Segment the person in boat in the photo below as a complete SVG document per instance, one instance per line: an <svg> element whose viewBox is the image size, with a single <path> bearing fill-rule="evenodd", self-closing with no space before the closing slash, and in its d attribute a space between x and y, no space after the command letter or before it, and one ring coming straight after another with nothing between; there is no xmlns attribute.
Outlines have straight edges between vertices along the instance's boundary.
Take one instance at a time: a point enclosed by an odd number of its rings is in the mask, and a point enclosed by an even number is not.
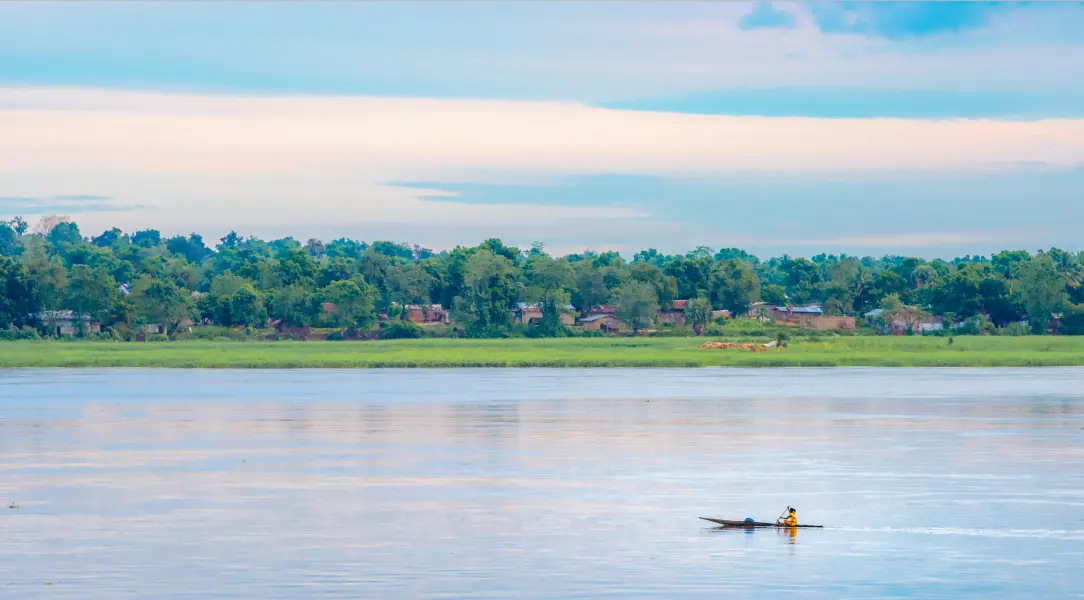
<svg viewBox="0 0 1084 600"><path fill-rule="evenodd" d="M790 508L785 518L782 518L777 521L777 524L789 527L794 527L798 525L798 520L797 516L796 509Z"/></svg>

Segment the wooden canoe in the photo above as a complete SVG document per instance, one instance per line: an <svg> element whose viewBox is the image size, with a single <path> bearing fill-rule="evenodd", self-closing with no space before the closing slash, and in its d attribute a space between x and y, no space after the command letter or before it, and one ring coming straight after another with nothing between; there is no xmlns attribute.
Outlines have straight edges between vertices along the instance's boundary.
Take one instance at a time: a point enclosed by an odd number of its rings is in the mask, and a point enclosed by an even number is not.
<svg viewBox="0 0 1084 600"><path fill-rule="evenodd" d="M699 518L701 519L721 525L724 527L739 528L779 528L783 529L788 528L824 528L820 525L805 525L801 524L790 527L783 525L778 525L774 523L766 523L762 522L748 523L744 521L730 520L702 517Z"/></svg>

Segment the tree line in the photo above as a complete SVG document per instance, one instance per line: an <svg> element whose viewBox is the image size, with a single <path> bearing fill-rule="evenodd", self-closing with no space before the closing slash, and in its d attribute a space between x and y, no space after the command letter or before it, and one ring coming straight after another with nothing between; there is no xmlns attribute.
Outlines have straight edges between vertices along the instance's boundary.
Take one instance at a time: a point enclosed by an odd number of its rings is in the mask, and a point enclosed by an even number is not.
<svg viewBox="0 0 1084 600"><path fill-rule="evenodd" d="M229 233L210 248L200 235L165 237L153 228L129 234L115 228L86 238L75 223L63 217L45 217L32 230L23 218L0 222L0 329L35 327L43 311L70 310L112 328L131 330L152 322L172 331L188 320L230 327L264 327L269 319L294 327L328 325L347 330L366 330L381 312L394 316L402 305L437 304L450 309L458 332L475 337L506 336L517 302L540 303L543 317L534 334L561 335L560 313L570 304L582 312L604 303L615 305L635 329L650 326L657 311L685 298L687 322L700 329L715 309L743 315L756 302L787 306L819 301L826 314L860 316L877 307L895 314L929 313L953 322L975 318L996 329L1026 320L1034 333L1043 333L1056 314L1063 333L1084 333L1084 255L1053 248L1043 251L1006 250L993 255L931 260L902 256L862 257L839 254L761 259L740 249L699 247L683 254L666 254L648 248L627 259L614 252L589 252L551 257L540 242L525 250L493 238L474 246L438 252L415 245L387 241L262 239Z"/></svg>

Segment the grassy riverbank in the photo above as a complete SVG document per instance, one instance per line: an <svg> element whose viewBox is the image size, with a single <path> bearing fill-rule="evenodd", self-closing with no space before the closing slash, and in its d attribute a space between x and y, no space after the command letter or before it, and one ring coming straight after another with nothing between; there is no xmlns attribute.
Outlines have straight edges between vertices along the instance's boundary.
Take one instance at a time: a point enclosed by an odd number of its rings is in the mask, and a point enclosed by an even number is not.
<svg viewBox="0 0 1084 600"><path fill-rule="evenodd" d="M698 347L710 338L594 338L471 340L433 339L368 342L263 342L187 341L160 343L33 341L0 342L0 368L35 367L164 367L187 368L338 368L413 367L688 367L711 366L954 366L988 367L997 366L1084 366L1084 337L959 337L950 345L947 338L917 337L828 337L791 341L786 349L759 353L740 350L706 350Z"/></svg>

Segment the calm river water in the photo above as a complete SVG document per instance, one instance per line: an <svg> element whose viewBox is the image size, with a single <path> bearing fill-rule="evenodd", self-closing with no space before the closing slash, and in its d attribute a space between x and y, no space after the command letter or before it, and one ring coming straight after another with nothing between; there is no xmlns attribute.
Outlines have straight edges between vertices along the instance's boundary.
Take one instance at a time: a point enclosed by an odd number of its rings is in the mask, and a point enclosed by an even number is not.
<svg viewBox="0 0 1084 600"><path fill-rule="evenodd" d="M0 370L0 598L765 598L974 598L1084 598L1084 369L464 370L288 371ZM772 520L790 503L803 521L827 527L797 532L712 530L699 516Z"/></svg>

